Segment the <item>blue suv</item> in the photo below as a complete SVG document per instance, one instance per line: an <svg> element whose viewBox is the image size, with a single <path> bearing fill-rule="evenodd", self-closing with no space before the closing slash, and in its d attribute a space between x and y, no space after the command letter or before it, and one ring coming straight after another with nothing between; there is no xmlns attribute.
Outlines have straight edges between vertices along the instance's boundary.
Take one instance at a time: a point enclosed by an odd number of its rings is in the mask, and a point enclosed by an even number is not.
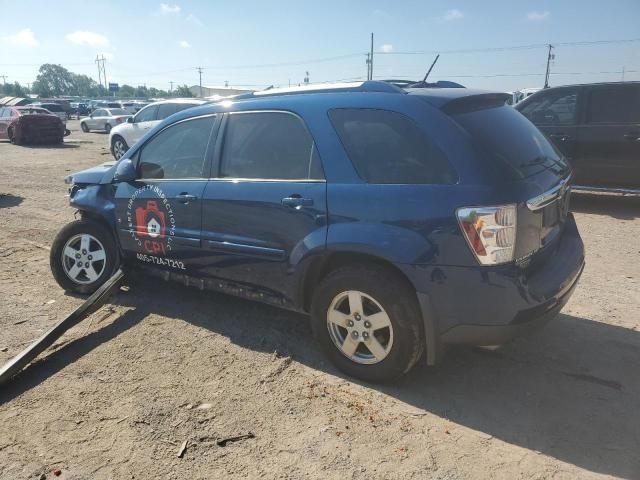
<svg viewBox="0 0 640 480"><path fill-rule="evenodd" d="M584 266L584 248L572 214L568 212L571 170L559 152L523 115L505 104L506 95L463 89L402 89L380 81L262 92L186 110L169 117L135 144L115 165L93 168L69 176L71 206L80 211L81 219L62 228L51 249L51 269L63 289L86 294L95 290L121 265L138 266L162 278L257 300L310 315L314 334L329 358L345 373L369 381L384 381L409 371L422 356L432 366L448 344L496 345L555 316L571 296Z"/></svg>

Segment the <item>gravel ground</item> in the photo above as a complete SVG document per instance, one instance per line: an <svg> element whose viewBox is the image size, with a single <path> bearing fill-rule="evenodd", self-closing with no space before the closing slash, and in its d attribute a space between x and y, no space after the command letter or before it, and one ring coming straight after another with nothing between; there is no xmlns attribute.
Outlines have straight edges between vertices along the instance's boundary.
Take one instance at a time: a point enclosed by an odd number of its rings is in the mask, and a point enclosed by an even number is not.
<svg viewBox="0 0 640 480"><path fill-rule="evenodd" d="M138 277L110 303L74 328L0 392L0 479L54 478L69 479L352 478L521 479L640 478L640 199L576 195L572 206L587 248L587 265L579 286L563 313L544 330L495 350L462 348L449 351L440 367L419 367L395 385L372 386L347 379L325 362L313 342L306 317L238 299ZM21 148L0 140L0 318L0 363L8 360L82 302L82 298L66 295L55 283L48 268L49 247L58 229L73 218L62 179L68 173L110 160L105 134L79 132L78 121L71 121L72 134L61 147ZM220 446L218 440L251 432L254 437ZM187 442L182 459L177 452Z"/></svg>

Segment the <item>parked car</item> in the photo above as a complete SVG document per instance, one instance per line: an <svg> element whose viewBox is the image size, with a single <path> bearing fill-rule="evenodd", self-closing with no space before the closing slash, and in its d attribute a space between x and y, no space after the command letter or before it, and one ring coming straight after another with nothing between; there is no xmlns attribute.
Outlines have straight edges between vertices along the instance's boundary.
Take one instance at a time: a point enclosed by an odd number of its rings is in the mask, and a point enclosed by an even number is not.
<svg viewBox="0 0 640 480"><path fill-rule="evenodd" d="M88 132L92 130L102 130L107 133L109 133L113 127L127 121L131 116L129 113L122 109L118 108L99 108L92 112L89 116L82 119L80 123L80 126L83 132Z"/></svg>
<svg viewBox="0 0 640 480"><path fill-rule="evenodd" d="M506 95L463 89L402 89L382 82L331 85L320 89L285 89L247 95L237 100L205 105L177 113L155 127L112 166L97 167L69 176L70 204L82 217L62 229L51 246L52 275L65 290L89 294L105 282L119 265L138 266L157 275L310 314L314 334L330 359L347 374L370 381L388 380L408 371L424 355L428 364L435 364L445 344L497 345L554 317L571 296L584 266L584 248L573 217L568 211L570 168L537 128L506 103Z"/></svg>
<svg viewBox="0 0 640 480"><path fill-rule="evenodd" d="M65 135L65 127L59 117L44 109L36 107L26 106L21 107L10 107L0 108L0 139L7 139L14 143L19 145L29 143L62 143Z"/></svg>
<svg viewBox="0 0 640 480"><path fill-rule="evenodd" d="M78 117L78 119L82 116L86 116L90 114L90 108L88 104L86 103L71 103L72 111L70 112Z"/></svg>
<svg viewBox="0 0 640 480"><path fill-rule="evenodd" d="M30 105L41 108L45 109L49 112L59 117L62 122L66 125L66 122L68 118L67 112L63 106L59 104L53 103L43 103L37 102Z"/></svg>
<svg viewBox="0 0 640 480"><path fill-rule="evenodd" d="M196 99L172 99L174 100L161 101L147 106L141 110L133 117L124 123L112 129L109 136L109 146L112 153L116 160L123 156L126 151L146 133L152 128L169 116L179 111L206 103L205 101Z"/></svg>
<svg viewBox="0 0 640 480"><path fill-rule="evenodd" d="M574 188L586 190L604 190L640 192L640 82L619 82L564 86L542 90L514 107L545 133L570 162L574 171Z"/></svg>

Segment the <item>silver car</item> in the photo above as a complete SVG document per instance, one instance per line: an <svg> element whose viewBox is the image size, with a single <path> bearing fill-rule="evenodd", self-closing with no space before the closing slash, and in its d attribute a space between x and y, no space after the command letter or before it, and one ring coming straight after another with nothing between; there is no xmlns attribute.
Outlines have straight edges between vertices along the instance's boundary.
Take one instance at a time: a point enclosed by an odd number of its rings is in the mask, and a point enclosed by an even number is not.
<svg viewBox="0 0 640 480"><path fill-rule="evenodd" d="M89 117L85 117L80 123L81 128L84 132L88 132L91 130L100 130L110 134L111 129L116 126L127 121L128 118L132 116L126 110L119 108L97 108Z"/></svg>

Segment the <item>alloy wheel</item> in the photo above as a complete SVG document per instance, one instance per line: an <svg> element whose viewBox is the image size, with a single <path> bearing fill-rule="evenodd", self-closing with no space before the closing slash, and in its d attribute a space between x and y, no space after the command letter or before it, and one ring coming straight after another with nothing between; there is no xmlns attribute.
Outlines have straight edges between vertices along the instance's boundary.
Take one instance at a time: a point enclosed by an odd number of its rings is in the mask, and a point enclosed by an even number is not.
<svg viewBox="0 0 640 480"><path fill-rule="evenodd" d="M120 159L126 152L124 141L120 139L116 139L114 142L113 147L113 152L116 159Z"/></svg>
<svg viewBox="0 0 640 480"><path fill-rule="evenodd" d="M91 284L100 278L106 266L106 251L100 240L89 234L79 234L70 238L66 243L62 251L62 264L65 274L74 282L81 284Z"/></svg>
<svg viewBox="0 0 640 480"><path fill-rule="evenodd" d="M335 296L327 312L327 326L331 339L340 352L352 361L361 364L377 364L386 358L390 352L393 345L393 327L389 316L379 302L370 296L362 292L350 289Z"/></svg>

